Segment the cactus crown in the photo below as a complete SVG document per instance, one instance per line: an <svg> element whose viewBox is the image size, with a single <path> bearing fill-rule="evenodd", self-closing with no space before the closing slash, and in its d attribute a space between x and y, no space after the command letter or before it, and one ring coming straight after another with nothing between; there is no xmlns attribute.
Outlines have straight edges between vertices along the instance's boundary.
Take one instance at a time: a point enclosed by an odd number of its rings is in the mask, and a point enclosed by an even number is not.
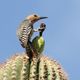
<svg viewBox="0 0 80 80"><path fill-rule="evenodd" d="M61 64L59 64L54 60L52 60L44 56L43 55L40 59L34 58L31 60L29 58L26 54L21 54L23 55L17 55L7 61L4 65L0 67L0 80L67 80L67 78L63 70L60 65Z"/></svg>

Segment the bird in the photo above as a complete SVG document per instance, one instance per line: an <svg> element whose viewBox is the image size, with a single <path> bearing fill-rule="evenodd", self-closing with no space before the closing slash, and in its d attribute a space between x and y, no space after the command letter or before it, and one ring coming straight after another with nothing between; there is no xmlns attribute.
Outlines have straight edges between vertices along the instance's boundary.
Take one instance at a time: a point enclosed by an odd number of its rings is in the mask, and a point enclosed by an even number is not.
<svg viewBox="0 0 80 80"><path fill-rule="evenodd" d="M42 19L49 18L47 17L40 17L40 16L36 14L32 14L32 15L27 16L21 23L17 30L17 35L19 39L21 46L26 49L26 53L30 56L32 54L28 54L31 53L28 51L30 51L34 52L32 48L31 41L30 41L33 34L35 32L39 31L37 28L37 30L33 27L34 23Z"/></svg>

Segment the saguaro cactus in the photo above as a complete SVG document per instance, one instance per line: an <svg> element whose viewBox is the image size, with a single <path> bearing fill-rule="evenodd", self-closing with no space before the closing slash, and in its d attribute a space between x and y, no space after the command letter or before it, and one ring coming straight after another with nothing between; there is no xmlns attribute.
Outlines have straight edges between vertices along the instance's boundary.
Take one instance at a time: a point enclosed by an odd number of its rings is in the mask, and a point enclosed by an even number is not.
<svg viewBox="0 0 80 80"><path fill-rule="evenodd" d="M67 80L66 74L64 72L60 65L54 60L52 60L44 56L41 56L39 60L36 59L38 58L33 58L33 60L30 60L28 56L25 54L21 54L23 55L17 55L8 60L5 64L1 65L0 66L0 80Z"/></svg>
<svg viewBox="0 0 80 80"><path fill-rule="evenodd" d="M40 53L42 53L44 49L45 41L42 36L42 34L45 28L45 24L42 23L39 30L41 30L40 35L41 36L36 36L32 41L32 43L29 43L35 48L34 55L32 55L33 50L32 50L28 53L33 56L30 57L27 52L27 50L25 53L18 55L16 55L14 56L5 63L4 64L0 64L0 80L68 80L65 73L58 62L55 60L54 59L52 60L47 57L44 56ZM22 31L24 30L23 28ZM22 36L21 39L22 41ZM36 55L38 56L35 56Z"/></svg>
<svg viewBox="0 0 80 80"><path fill-rule="evenodd" d="M5 63L0 65L0 80L68 80L65 73L58 62L55 60L54 59L52 60L47 57L46 57L41 54L44 49L44 46L45 42L42 36L40 37L38 36L34 38L32 42L33 45L37 52L39 53L37 57L33 57L33 58L28 57L28 55L24 53L20 55L16 55L14 56ZM31 52L30 54L32 54Z"/></svg>

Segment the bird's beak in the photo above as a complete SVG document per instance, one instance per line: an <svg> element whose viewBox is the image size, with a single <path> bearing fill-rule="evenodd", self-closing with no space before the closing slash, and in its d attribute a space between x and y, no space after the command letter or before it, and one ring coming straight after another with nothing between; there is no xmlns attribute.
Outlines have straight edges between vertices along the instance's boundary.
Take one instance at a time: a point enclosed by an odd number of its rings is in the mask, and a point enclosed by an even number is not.
<svg viewBox="0 0 80 80"><path fill-rule="evenodd" d="M49 18L47 17L39 17L39 19L37 20Z"/></svg>

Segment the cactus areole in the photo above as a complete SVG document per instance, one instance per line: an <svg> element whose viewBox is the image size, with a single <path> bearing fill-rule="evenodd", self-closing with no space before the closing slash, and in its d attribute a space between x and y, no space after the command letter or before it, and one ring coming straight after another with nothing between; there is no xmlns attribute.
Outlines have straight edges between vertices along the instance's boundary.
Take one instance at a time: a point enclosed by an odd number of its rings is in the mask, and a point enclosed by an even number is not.
<svg viewBox="0 0 80 80"><path fill-rule="evenodd" d="M30 60L28 56L25 54L21 54L23 55L17 55L8 60L4 65L0 66L0 80L67 80L67 78L63 70L59 64L54 60L52 60L44 56L40 57L41 58L37 60L37 58L33 58L33 60Z"/></svg>

